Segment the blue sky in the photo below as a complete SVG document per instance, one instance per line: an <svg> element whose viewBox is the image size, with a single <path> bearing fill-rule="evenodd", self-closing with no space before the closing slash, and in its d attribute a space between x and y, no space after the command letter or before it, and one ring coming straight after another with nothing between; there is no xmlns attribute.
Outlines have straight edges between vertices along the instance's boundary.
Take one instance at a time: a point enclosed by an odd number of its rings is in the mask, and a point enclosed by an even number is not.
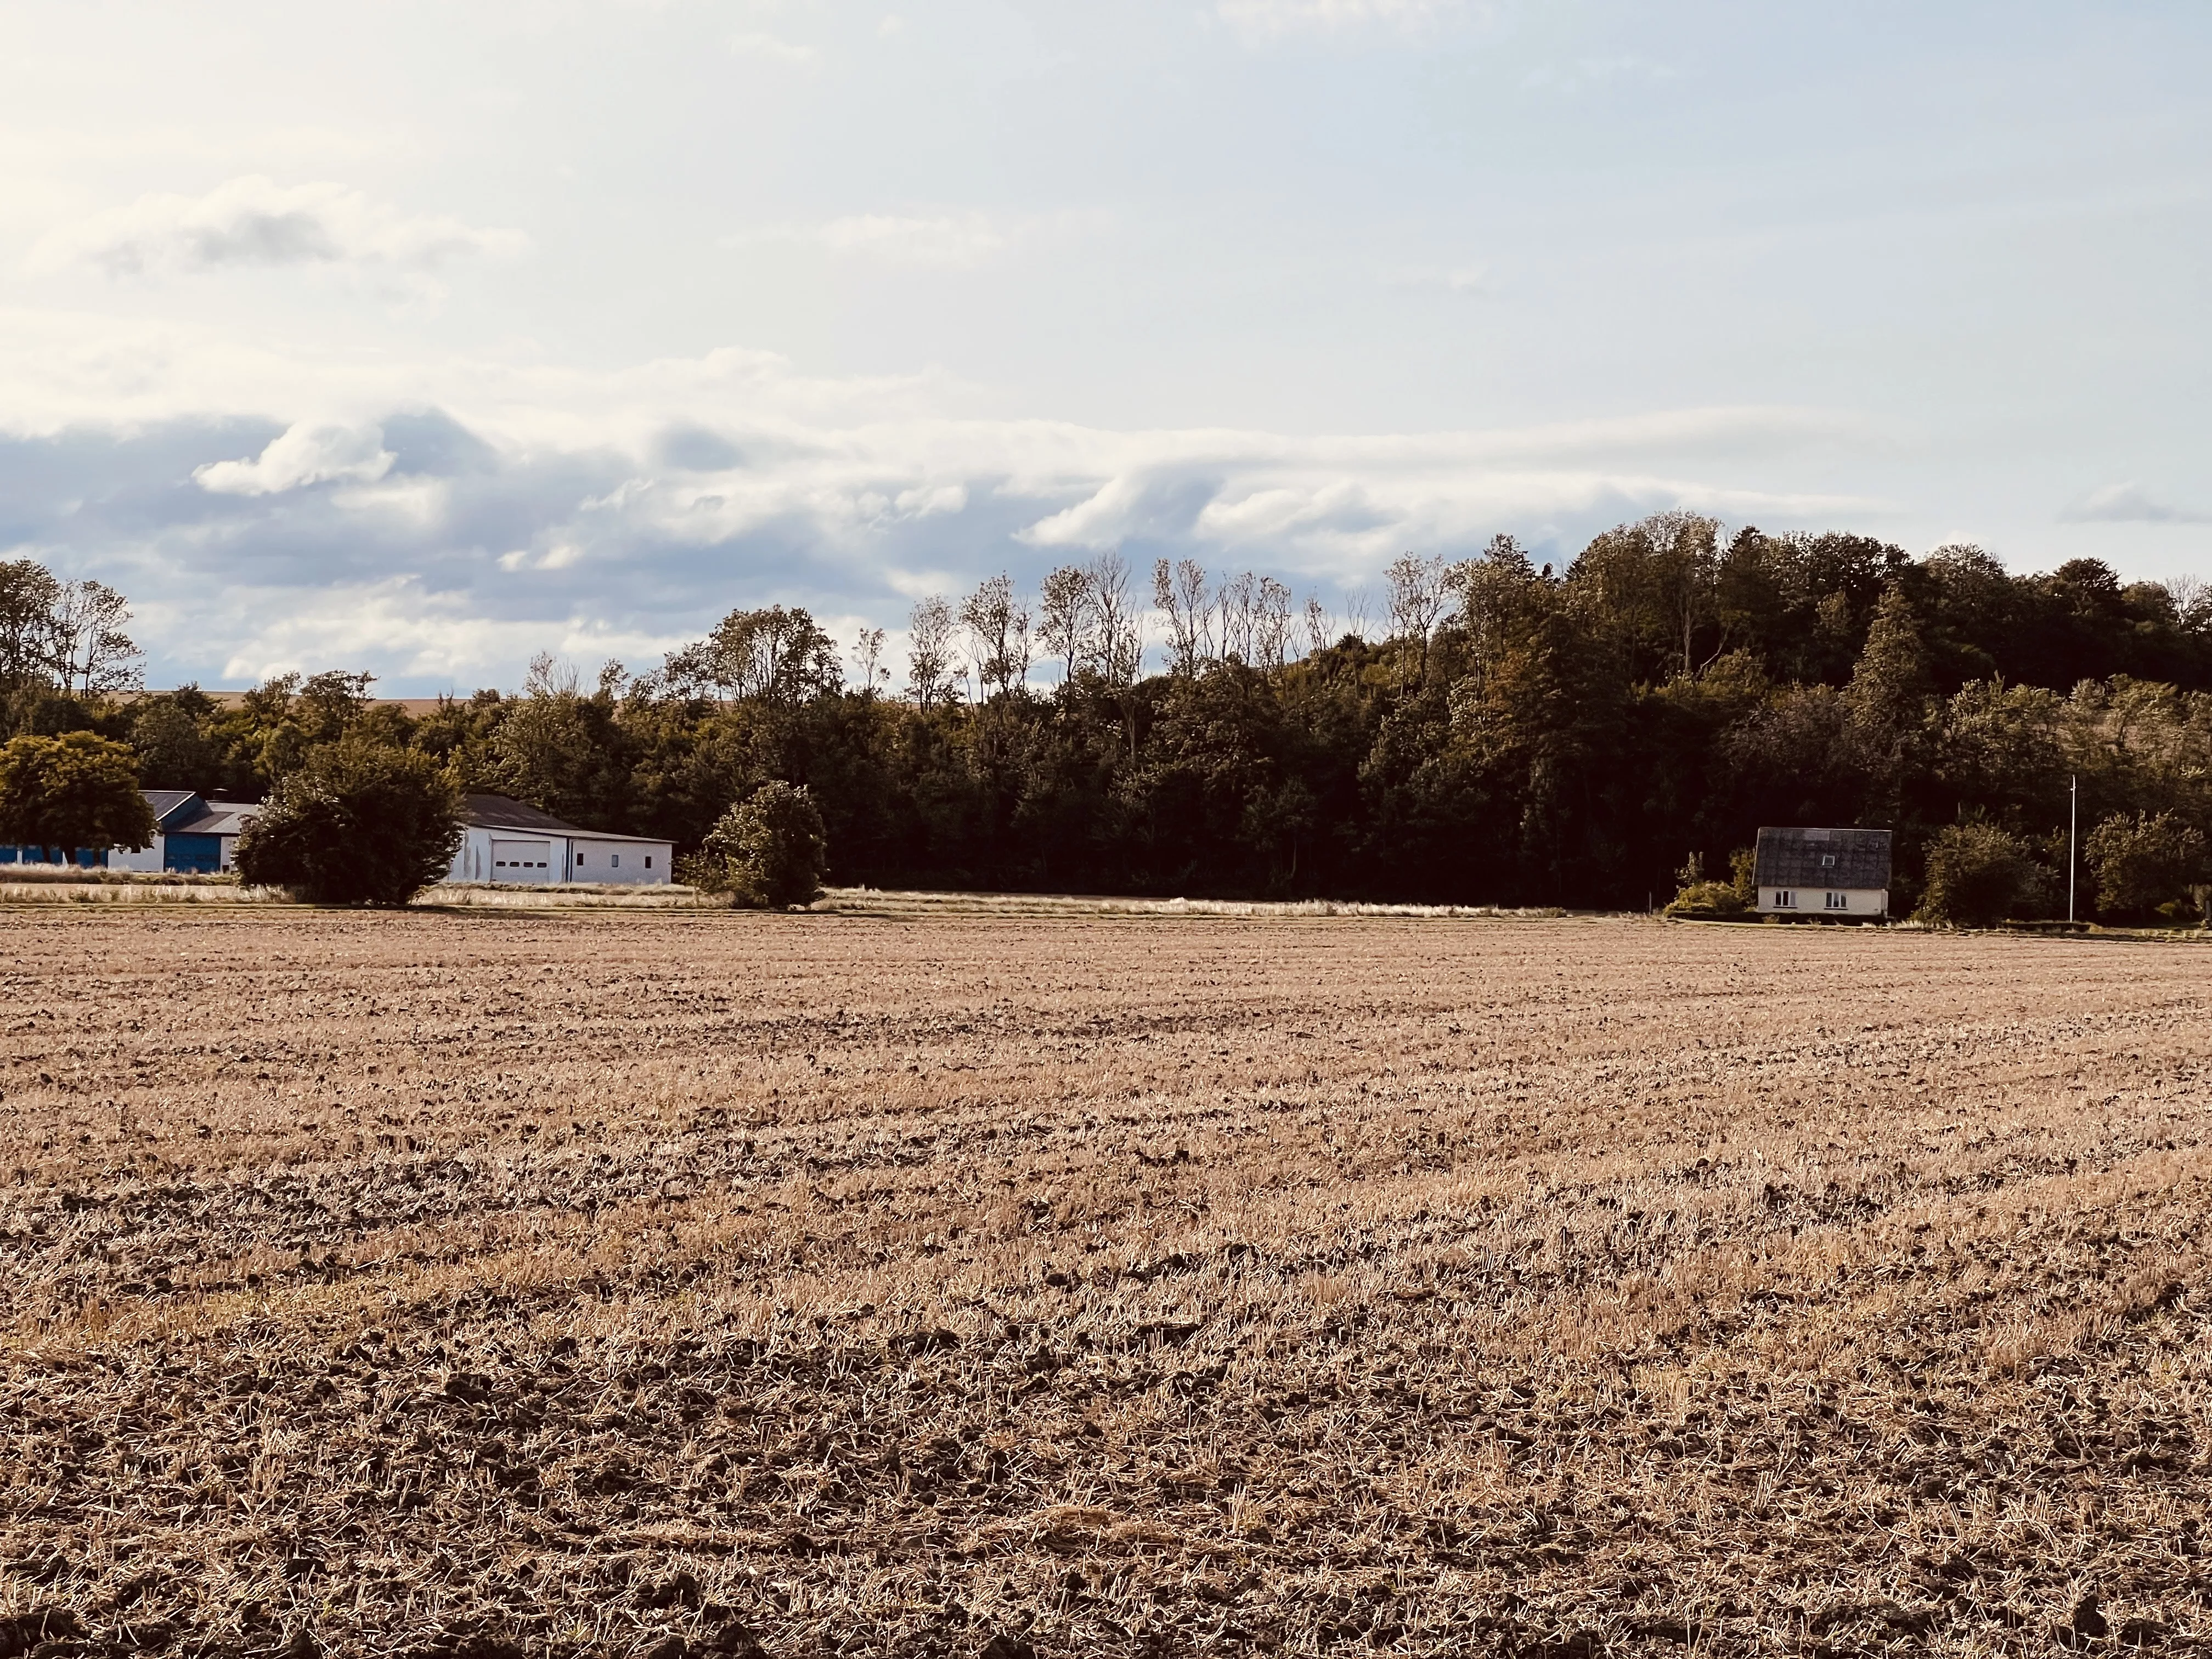
<svg viewBox="0 0 2212 1659"><path fill-rule="evenodd" d="M154 682L236 685L285 668L368 667L395 693L514 684L537 650L646 665L735 605L803 603L842 631L900 624L914 597L1112 551L1271 572L1339 605L1400 550L1463 554L1504 530L1561 559L1607 524L1674 505L1775 529L1852 527L1923 550L1971 539L2024 570L2094 555L2134 577L2211 573L2212 11L2198 5L1455 3L1453 0L1186 0L1185 3L712 4L691 0L181 7L82 1L17 9L0 82L0 548L129 592Z"/></svg>

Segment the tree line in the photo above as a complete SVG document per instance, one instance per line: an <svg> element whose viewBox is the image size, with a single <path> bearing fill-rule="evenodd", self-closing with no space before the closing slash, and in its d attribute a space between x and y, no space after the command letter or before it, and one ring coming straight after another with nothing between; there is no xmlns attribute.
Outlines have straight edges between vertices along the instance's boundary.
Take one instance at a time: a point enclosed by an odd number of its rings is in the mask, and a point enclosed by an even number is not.
<svg viewBox="0 0 2212 1659"><path fill-rule="evenodd" d="M822 817L830 880L854 884L1643 908L1685 889L1729 888L1732 861L1763 824L1883 825L1897 830L1896 910L1928 901L2027 916L2063 908L2069 780L2079 779L2081 827L2103 851L2075 870L2085 910L2142 915L2188 901L2212 826L2212 596L2193 581L2127 583L2093 559L2017 576L1979 548L1947 545L1923 556L1863 535L1734 532L1699 514L1668 512L1602 532L1562 568L1538 564L1508 536L1462 561L1407 555L1390 566L1374 611L1333 614L1273 578L1158 561L1149 581L1116 555L1049 573L1032 597L1005 576L915 606L901 678L877 629L841 643L799 608L743 609L646 672L610 663L590 682L542 658L520 689L446 699L418 716L373 697L366 673L277 677L237 698L131 690L119 599L100 623L109 644L96 684L26 625L0 634L0 694L13 732L92 731L131 747L144 785L255 799L338 741L420 753L462 788L512 794L590 829L658 836L696 850L728 810L773 781L804 788ZM19 563L0 589L18 593L69 586Z"/></svg>

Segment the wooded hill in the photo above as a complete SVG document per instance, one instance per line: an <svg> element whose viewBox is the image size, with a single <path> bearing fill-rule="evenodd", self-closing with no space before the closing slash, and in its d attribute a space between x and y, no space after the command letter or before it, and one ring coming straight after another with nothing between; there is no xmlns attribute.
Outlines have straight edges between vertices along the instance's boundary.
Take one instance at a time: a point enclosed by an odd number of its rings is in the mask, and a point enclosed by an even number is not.
<svg viewBox="0 0 2212 1659"><path fill-rule="evenodd" d="M2094 560L2017 577L1979 549L1948 546L1923 557L1855 534L1721 536L1712 520L1672 513L1601 534L1564 571L1536 567L1509 538L1460 563L1407 556L1392 567L1382 625L1348 628L1267 577L1212 581L1194 565L1160 566L1142 598L1117 556L1052 574L1031 607L1001 578L961 602L917 606L906 684L894 692L874 635L848 655L800 610L736 611L708 638L643 675L611 664L587 686L543 660L519 694L485 690L417 715L371 699L365 674L277 679L224 706L193 689L131 698L44 670L20 648L5 667L15 730L92 726L137 749L145 784L252 799L313 747L349 731L439 756L470 788L514 795L590 828L665 836L694 847L727 805L771 777L807 786L826 821L833 882L876 884L1636 907L1668 899L1692 863L1719 874L1762 823L1892 825L1899 830L1898 911L1916 901L1928 845L1942 827L1968 822L2002 830L2041 872L2013 908L2061 904L2069 775L2079 775L2082 828L2154 817L2191 836L2212 830L2212 599L2195 582L2125 584ZM1166 671L1141 673L1148 636Z"/></svg>

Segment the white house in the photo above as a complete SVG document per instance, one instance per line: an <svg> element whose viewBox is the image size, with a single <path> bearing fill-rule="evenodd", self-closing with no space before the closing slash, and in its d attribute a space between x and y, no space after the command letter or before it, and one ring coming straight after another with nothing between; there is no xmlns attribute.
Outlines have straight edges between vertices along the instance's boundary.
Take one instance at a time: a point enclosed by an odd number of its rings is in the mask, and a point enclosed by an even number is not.
<svg viewBox="0 0 2212 1659"><path fill-rule="evenodd" d="M170 871L206 873L232 870L239 834L262 810L258 804L209 801L194 792L181 790L143 790L157 824L151 844L144 849L109 848L105 860L107 868L138 871Z"/></svg>
<svg viewBox="0 0 2212 1659"><path fill-rule="evenodd" d="M590 883L597 884L661 884L672 881L672 844L670 841L585 830L522 803L501 796L471 793L465 798L465 837L455 856L448 878L454 881L539 884Z"/></svg>
<svg viewBox="0 0 2212 1659"><path fill-rule="evenodd" d="M1887 915L1893 832L1886 829L1760 828L1758 832L1753 872L1759 912L1784 916L1805 915L1840 920L1881 918Z"/></svg>

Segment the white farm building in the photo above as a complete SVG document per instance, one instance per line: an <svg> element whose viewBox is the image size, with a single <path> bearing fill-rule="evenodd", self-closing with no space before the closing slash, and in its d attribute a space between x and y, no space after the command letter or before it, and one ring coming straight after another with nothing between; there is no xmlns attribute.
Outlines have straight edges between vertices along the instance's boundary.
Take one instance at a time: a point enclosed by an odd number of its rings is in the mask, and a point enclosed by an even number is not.
<svg viewBox="0 0 2212 1659"><path fill-rule="evenodd" d="M1804 915L1843 921L1876 919L1887 915L1893 832L1886 829L1759 828L1753 869L1759 912L1782 916Z"/></svg>
<svg viewBox="0 0 2212 1659"><path fill-rule="evenodd" d="M118 847L107 849L106 867L133 871L210 873L233 870L239 833L262 811L257 804L208 800L195 792L182 790L146 790L143 793L155 819L155 833L149 848L136 850Z"/></svg>
<svg viewBox="0 0 2212 1659"><path fill-rule="evenodd" d="M605 884L662 884L672 880L672 843L668 841L586 830L525 804L501 796L471 793L465 798L465 836L455 856L448 878L455 881L544 885L565 883Z"/></svg>

